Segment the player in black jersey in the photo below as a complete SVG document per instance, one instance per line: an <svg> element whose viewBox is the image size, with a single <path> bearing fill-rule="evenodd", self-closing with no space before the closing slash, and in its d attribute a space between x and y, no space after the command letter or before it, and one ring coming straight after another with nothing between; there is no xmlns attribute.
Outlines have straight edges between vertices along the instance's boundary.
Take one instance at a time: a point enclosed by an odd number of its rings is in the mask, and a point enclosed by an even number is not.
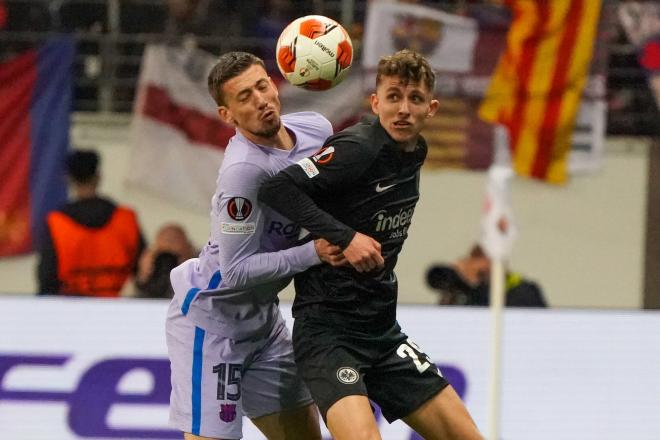
<svg viewBox="0 0 660 440"><path fill-rule="evenodd" d="M426 439L453 439L470 440L482 438L461 400L426 354L402 332L396 320L397 284L394 268L408 231L419 195L420 169L427 154L427 146L420 134L426 120L434 115L439 104L433 97L435 76L428 62L420 54L405 50L380 60L376 81L376 93L371 96L372 110L378 117L359 123L329 138L318 153L287 168L263 184L259 193L259 199L314 234L340 246L349 265L342 267L320 265L309 269L295 278L296 296L293 307L294 323L293 338L296 361L335 440L372 440L381 439L369 400L377 402L388 422L400 418Z"/></svg>

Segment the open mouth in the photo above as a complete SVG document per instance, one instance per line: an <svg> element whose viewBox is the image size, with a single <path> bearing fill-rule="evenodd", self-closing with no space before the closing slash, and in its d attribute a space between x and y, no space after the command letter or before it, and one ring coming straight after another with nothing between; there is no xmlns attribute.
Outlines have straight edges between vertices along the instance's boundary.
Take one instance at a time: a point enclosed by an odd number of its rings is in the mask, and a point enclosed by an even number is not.
<svg viewBox="0 0 660 440"><path fill-rule="evenodd" d="M398 128L406 128L411 126L412 125L410 122L404 121L395 121L393 125Z"/></svg>
<svg viewBox="0 0 660 440"><path fill-rule="evenodd" d="M267 110L261 114L260 119L263 120L272 118L275 114L275 111L273 110Z"/></svg>

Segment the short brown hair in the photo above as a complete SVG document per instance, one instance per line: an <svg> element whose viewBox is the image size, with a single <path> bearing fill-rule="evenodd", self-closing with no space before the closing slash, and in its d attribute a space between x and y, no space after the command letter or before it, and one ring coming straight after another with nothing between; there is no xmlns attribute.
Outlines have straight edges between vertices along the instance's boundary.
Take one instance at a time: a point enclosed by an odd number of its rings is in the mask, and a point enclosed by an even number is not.
<svg viewBox="0 0 660 440"><path fill-rule="evenodd" d="M428 88L429 92L433 93L435 86L435 74L432 68L426 59L420 54L412 50L405 49L397 52L392 55L381 57L378 64L376 80L376 85L379 85L383 76L397 76L406 84L411 82L422 83Z"/></svg>
<svg viewBox="0 0 660 440"><path fill-rule="evenodd" d="M234 51L226 53L219 57L217 62L209 74L208 79L208 89L210 94L218 106L225 105L224 99L221 88L226 82L242 73L253 65L259 65L265 68L264 62L258 57L252 54L245 52Z"/></svg>

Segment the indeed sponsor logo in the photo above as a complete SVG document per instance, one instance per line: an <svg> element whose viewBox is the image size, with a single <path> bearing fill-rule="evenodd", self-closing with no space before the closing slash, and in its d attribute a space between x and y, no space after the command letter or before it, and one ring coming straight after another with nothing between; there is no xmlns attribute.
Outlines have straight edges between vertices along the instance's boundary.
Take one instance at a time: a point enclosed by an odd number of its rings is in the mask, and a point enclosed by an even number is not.
<svg viewBox="0 0 660 440"><path fill-rule="evenodd" d="M376 221L376 232L381 232L388 231L409 225L414 211L414 207L407 208L409 209L403 208L394 215L388 215L388 211L384 210L378 211L373 217Z"/></svg>

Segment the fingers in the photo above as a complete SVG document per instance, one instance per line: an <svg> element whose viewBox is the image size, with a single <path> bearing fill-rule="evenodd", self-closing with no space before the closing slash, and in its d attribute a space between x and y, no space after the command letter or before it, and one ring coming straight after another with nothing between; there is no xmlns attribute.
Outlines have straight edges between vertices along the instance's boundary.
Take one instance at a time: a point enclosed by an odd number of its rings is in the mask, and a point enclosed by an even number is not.
<svg viewBox="0 0 660 440"><path fill-rule="evenodd" d="M320 260L333 266L341 266L347 264L341 248L339 246L333 245L327 241L323 239L316 239L315 242L315 247Z"/></svg>
<svg viewBox="0 0 660 440"><path fill-rule="evenodd" d="M351 263L356 270L361 273L368 272L377 269L381 269L384 265L384 260L380 253L366 256L358 262Z"/></svg>
<svg viewBox="0 0 660 440"><path fill-rule="evenodd" d="M315 247L318 255L321 261L335 267L351 265L356 270L361 273L368 272L384 267L384 259L381 253L381 245L374 239L361 233L357 233L347 248L343 250L338 246L335 246L323 239L319 239L315 240Z"/></svg>
<svg viewBox="0 0 660 440"><path fill-rule="evenodd" d="M344 254L348 262L360 273L371 271L375 269L381 269L384 265L384 259L381 254L381 245L372 238L357 232L348 247L344 250Z"/></svg>
<svg viewBox="0 0 660 440"><path fill-rule="evenodd" d="M350 265L346 259L343 254L339 254L341 255L334 256L325 261L329 264L334 267L338 267Z"/></svg>

